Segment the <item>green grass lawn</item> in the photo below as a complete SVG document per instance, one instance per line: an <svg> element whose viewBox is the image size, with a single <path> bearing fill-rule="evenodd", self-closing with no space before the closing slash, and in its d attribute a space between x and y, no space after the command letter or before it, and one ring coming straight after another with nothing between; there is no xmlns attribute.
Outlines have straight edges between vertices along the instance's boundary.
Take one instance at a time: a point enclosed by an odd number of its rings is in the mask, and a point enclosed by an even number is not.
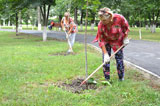
<svg viewBox="0 0 160 106"><path fill-rule="evenodd" d="M144 28L141 28L141 33L142 39L141 40L155 41L160 42L160 28L156 28L156 33L151 33L149 28L149 30L147 30L143 27ZM129 38L136 40L140 40L139 34L139 30L140 28L130 28L130 31L128 37L129 35ZM96 35L97 31L97 27L95 27L95 30L90 30L90 27L86 28L88 29L87 34L92 35ZM85 34L85 29L84 27L82 32L80 29L80 26L79 28L79 32L77 33L84 34Z"/></svg>
<svg viewBox="0 0 160 106"><path fill-rule="evenodd" d="M13 26L15 27L11 26L1 26L1 29L15 29L17 27ZM32 30L32 26L28 26L27 28L27 26L23 26L23 30ZM33 27L33 30L37 30L38 28L37 27Z"/></svg>
<svg viewBox="0 0 160 106"><path fill-rule="evenodd" d="M160 42L160 28L156 28L156 33L151 33L149 28L149 30L144 29L146 28L141 28L141 32L142 40L155 41L156 41ZM129 33L129 37L132 39L140 40L138 39L140 39L139 34L139 32L140 28L131 28Z"/></svg>
<svg viewBox="0 0 160 106"><path fill-rule="evenodd" d="M156 33L151 33L150 29L146 30L146 28L142 27L143 28L136 28L130 27L129 38L136 40L140 40L139 34L139 30L141 29L141 34L142 38L141 40L153 41L160 42L160 28L156 28ZM91 30L91 28L89 25L87 28L87 34L90 35L96 35L97 33L97 28L95 25L94 30ZM78 33L81 34L85 34L85 26L83 26L83 30L80 29L80 26L78 26ZM13 27L5 26L1 26L2 29L13 29ZM23 27L23 30L32 30L32 27ZM59 29L54 27L53 28L52 30L59 31ZM39 28L35 27L34 28L33 30L37 30ZM43 30L43 27L42 28Z"/></svg>
<svg viewBox="0 0 160 106"><path fill-rule="evenodd" d="M155 89L150 86L150 81L142 78L144 77L135 70L128 68L126 70L125 77L125 81L119 82L117 78L117 74L114 60L112 60L111 65L111 78L113 82L112 86L105 86L101 84L101 81L104 80L102 69L99 70L93 77L98 83L97 85L98 89L94 90L86 90L80 94L73 93L63 89L56 86L57 83L62 82L69 82L74 79L78 77L85 77L85 58L84 47L82 44L76 43L74 47L75 55L65 55L67 56L59 55L57 56L53 54L66 52L68 47L66 42L58 41L50 38L47 42L42 42L42 38L29 35L21 34L19 36L15 36L15 33L7 32L0 32L0 96L0 106L64 106L159 106L160 102L160 88L158 85ZM92 49L88 47L88 68L89 74L95 70L101 63L101 55Z"/></svg>

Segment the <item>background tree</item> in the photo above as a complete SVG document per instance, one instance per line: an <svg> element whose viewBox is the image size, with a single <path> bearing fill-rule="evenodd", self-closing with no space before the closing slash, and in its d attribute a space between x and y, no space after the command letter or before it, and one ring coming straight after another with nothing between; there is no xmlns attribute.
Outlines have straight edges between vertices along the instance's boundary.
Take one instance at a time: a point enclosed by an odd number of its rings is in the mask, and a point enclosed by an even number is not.
<svg viewBox="0 0 160 106"><path fill-rule="evenodd" d="M25 0L23 1L26 6L33 8L35 8L39 6L40 7L41 15L42 13L43 23L42 21L43 25L43 41L46 41L47 39L47 29L49 14L51 6L57 5L56 4L55 0Z"/></svg>
<svg viewBox="0 0 160 106"><path fill-rule="evenodd" d="M57 0L56 3L56 4L52 9L52 13L50 13L54 15L52 16L58 16L58 18L59 22L60 22L65 12L69 9L70 9L70 5L69 7L70 3L71 0Z"/></svg>
<svg viewBox="0 0 160 106"><path fill-rule="evenodd" d="M20 0L1 0L0 5L2 5L6 8L2 9L2 11L4 14L3 15L7 13L7 11L9 15L11 13L16 14L12 16L15 16L16 32L16 35L18 35L18 13L27 7L27 5L25 5L25 2Z"/></svg>

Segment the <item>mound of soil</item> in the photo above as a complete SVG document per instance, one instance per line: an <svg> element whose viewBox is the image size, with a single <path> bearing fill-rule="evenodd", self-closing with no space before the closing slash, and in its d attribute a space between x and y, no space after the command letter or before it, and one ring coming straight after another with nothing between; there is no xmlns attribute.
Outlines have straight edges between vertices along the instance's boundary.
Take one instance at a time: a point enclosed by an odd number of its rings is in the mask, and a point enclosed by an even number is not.
<svg viewBox="0 0 160 106"><path fill-rule="evenodd" d="M58 87L62 87L61 88L74 93L81 93L85 90L93 89L97 89L97 88L96 84L87 83L82 85L83 86L80 86L81 82L85 79L78 78L76 79L74 79L71 84L63 83L58 85Z"/></svg>

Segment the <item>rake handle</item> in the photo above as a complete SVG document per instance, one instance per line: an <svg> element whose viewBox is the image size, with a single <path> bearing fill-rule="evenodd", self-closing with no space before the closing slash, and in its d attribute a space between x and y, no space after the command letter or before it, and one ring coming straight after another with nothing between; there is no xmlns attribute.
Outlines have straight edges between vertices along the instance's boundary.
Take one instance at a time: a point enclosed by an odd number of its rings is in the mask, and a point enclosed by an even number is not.
<svg viewBox="0 0 160 106"><path fill-rule="evenodd" d="M69 40L69 36L65 30L64 29L65 34L66 34L69 46L70 49L72 49L72 48L71 44Z"/></svg>
<svg viewBox="0 0 160 106"><path fill-rule="evenodd" d="M106 62L103 63L93 72L79 85L82 86L89 78L101 68L105 63ZM120 50L126 45L123 44L120 48L115 51L110 57L111 58Z"/></svg>

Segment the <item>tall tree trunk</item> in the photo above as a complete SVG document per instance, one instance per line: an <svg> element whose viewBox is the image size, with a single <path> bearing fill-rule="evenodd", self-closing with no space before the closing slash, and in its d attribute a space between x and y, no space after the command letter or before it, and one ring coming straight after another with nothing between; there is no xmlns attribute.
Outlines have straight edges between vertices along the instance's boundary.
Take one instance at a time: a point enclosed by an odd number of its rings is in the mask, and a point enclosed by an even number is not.
<svg viewBox="0 0 160 106"><path fill-rule="evenodd" d="M16 36L18 36L18 12L16 12Z"/></svg>
<svg viewBox="0 0 160 106"><path fill-rule="evenodd" d="M86 75L86 79L88 76L88 67L87 54L87 32L88 18L88 10L86 7L86 13L85 26L85 34L84 38L85 52L85 67ZM88 90L88 84L86 82L86 86ZM87 6L88 8L88 0L87 1Z"/></svg>
<svg viewBox="0 0 160 106"><path fill-rule="evenodd" d="M38 5L37 10L38 15L37 13L38 17L38 29L40 32L41 28L41 16L40 7Z"/></svg>
<svg viewBox="0 0 160 106"><path fill-rule="evenodd" d="M10 25L10 18L9 16L8 25L9 27Z"/></svg>
<svg viewBox="0 0 160 106"><path fill-rule="evenodd" d="M61 23L62 17L62 15L59 15L59 23Z"/></svg>
<svg viewBox="0 0 160 106"><path fill-rule="evenodd" d="M91 30L94 30L95 16L95 13L91 12L92 16L91 23Z"/></svg>
<svg viewBox="0 0 160 106"><path fill-rule="evenodd" d="M78 31L78 27L77 14L77 6L74 11L74 21L77 27L77 31Z"/></svg>
<svg viewBox="0 0 160 106"><path fill-rule="evenodd" d="M150 13L148 13L149 25L151 25L151 18Z"/></svg>
<svg viewBox="0 0 160 106"><path fill-rule="evenodd" d="M158 19L160 14L160 10L158 10L156 17L155 25L156 24L157 25ZM157 26L157 27L158 27L159 26Z"/></svg>
<svg viewBox="0 0 160 106"><path fill-rule="evenodd" d="M46 5L45 4L41 7L40 8L42 14L43 20L43 28L44 26L43 31L43 36L42 34L43 38L43 41L46 41L47 39L46 24L45 26L46 20Z"/></svg>
<svg viewBox="0 0 160 106"><path fill-rule="evenodd" d="M77 6L74 11L74 20L75 24L78 24L77 17Z"/></svg>
<svg viewBox="0 0 160 106"><path fill-rule="evenodd" d="M155 13L154 12L152 13L153 17L152 15L153 23L154 25L155 21Z"/></svg>
<svg viewBox="0 0 160 106"><path fill-rule="evenodd" d="M154 33L155 33L156 26L155 19L155 12L152 13L153 17L152 15L152 21L151 32Z"/></svg>
<svg viewBox="0 0 160 106"><path fill-rule="evenodd" d="M83 19L84 13L82 9L81 8L81 13L80 24L83 24Z"/></svg>
<svg viewBox="0 0 160 106"><path fill-rule="evenodd" d="M3 26L5 26L5 19L3 19Z"/></svg>
<svg viewBox="0 0 160 106"><path fill-rule="evenodd" d="M149 28L146 17L145 17L144 21L145 19L145 25L147 31Z"/></svg>
<svg viewBox="0 0 160 106"><path fill-rule="evenodd" d="M43 41L46 41L47 39L47 29L48 19L49 15L50 5L48 5L47 12L46 11L46 5L44 3L43 7L40 7L41 12L43 17L43 27L44 25L43 34Z"/></svg>
<svg viewBox="0 0 160 106"><path fill-rule="evenodd" d="M19 13L19 26L18 27L19 31L22 30L22 17L21 19L22 15L21 10Z"/></svg>
<svg viewBox="0 0 160 106"><path fill-rule="evenodd" d="M81 12L80 25L80 30L83 31L83 20L84 12L81 8Z"/></svg>
<svg viewBox="0 0 160 106"><path fill-rule="evenodd" d="M48 21L50 9L51 5L48 5L47 15L46 22L46 27L48 25Z"/></svg>

